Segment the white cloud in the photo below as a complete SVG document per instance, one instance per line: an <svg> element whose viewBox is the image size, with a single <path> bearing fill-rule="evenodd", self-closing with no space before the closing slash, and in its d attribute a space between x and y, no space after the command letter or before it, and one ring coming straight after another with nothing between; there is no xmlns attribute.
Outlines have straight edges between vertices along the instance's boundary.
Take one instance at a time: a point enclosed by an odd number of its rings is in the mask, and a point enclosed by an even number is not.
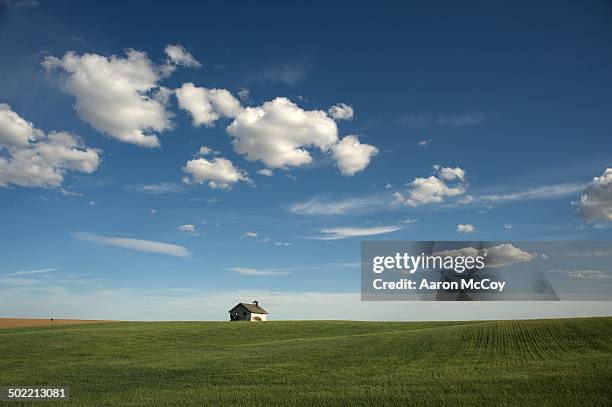
<svg viewBox="0 0 612 407"><path fill-rule="evenodd" d="M78 240L95 243L108 246L121 248L143 252L163 254L178 257L187 257L191 256L189 250L182 246L178 245L155 241L129 238L116 237L77 232L79 233L73 233L73 237Z"/></svg>
<svg viewBox="0 0 612 407"><path fill-rule="evenodd" d="M513 228L513 225L509 223L505 223L507 224L504 224L504 229L509 230Z"/></svg>
<svg viewBox="0 0 612 407"><path fill-rule="evenodd" d="M420 146L423 147L428 145L431 144L432 140L428 139L429 140L421 140L417 143L419 147Z"/></svg>
<svg viewBox="0 0 612 407"><path fill-rule="evenodd" d="M32 270L23 270L6 274L8 276L14 276L29 275L40 274L44 274L60 270L62 269L60 268L52 267L54 268L47 268Z"/></svg>
<svg viewBox="0 0 612 407"><path fill-rule="evenodd" d="M241 110L240 102L228 91L224 89L209 89L200 87L196 87L193 83L184 83L180 88L175 90L180 109L186 110L191 114L194 126L198 127L202 125L211 126L217 120L222 117L235 117Z"/></svg>
<svg viewBox="0 0 612 407"><path fill-rule="evenodd" d="M289 211L302 215L324 215L328 216L350 214L365 212L377 208L382 208L386 206L386 202L383 198L376 196L371 197L351 198L336 200L330 200L319 197L314 197L306 201L296 203L289 207Z"/></svg>
<svg viewBox="0 0 612 407"><path fill-rule="evenodd" d="M93 200L90 200L88 204L91 206L95 206L96 204L97 203Z"/></svg>
<svg viewBox="0 0 612 407"><path fill-rule="evenodd" d="M357 136L349 135L341 139L337 144L332 147L332 154L342 175L351 176L358 172L363 171L369 163L372 156L376 155L379 151L376 147L366 144L360 143Z"/></svg>
<svg viewBox="0 0 612 407"><path fill-rule="evenodd" d="M202 65L180 44L174 45L168 45L164 50L169 59L171 63L181 66L184 66L194 68L198 68Z"/></svg>
<svg viewBox="0 0 612 407"><path fill-rule="evenodd" d="M234 137L233 144L235 151L245 156L250 161L261 161L272 169L291 166L300 166L312 162L312 157L306 148L315 146L325 153L337 143L337 125L325 112L316 110L308 111L302 109L288 99L280 97L256 107L247 107L241 111L227 128L228 133Z"/></svg>
<svg viewBox="0 0 612 407"><path fill-rule="evenodd" d="M473 247L469 247L458 249L435 252L434 255L439 256L449 256L453 257L462 256L470 256L474 257L479 256L486 256L485 263L487 267L494 268L504 267L509 265L531 261L538 256L535 254L524 251L510 244L502 244L488 248L483 248L479 250Z"/></svg>
<svg viewBox="0 0 612 407"><path fill-rule="evenodd" d="M402 229L402 227L397 225L393 225L389 226L381 226L364 228L348 227L341 227L321 229L322 235L314 238L318 240L335 240L356 237L370 236L391 233Z"/></svg>
<svg viewBox="0 0 612 407"><path fill-rule="evenodd" d="M222 117L234 119L225 129L232 138L233 149L250 161L261 161L270 169L302 166L312 162L311 148L317 148L324 154L331 153L343 175L352 175L363 170L378 151L376 147L360 143L356 136L346 136L339 143L337 124L326 112L319 110L305 110L285 97L278 97L259 106L241 106L240 101L225 89L209 89L196 86L192 83L185 83L175 91L180 108L189 112L196 127L203 125L209 126ZM337 105L332 114L348 117L346 111L351 107L344 105Z"/></svg>
<svg viewBox="0 0 612 407"><path fill-rule="evenodd" d="M471 203L475 201L475 199L471 194L470 196L469 194L464 196L456 202L458 203L456 204L462 205L466 205Z"/></svg>
<svg viewBox="0 0 612 407"><path fill-rule="evenodd" d="M398 221L398 223L405 224L411 224L419 222L415 219L408 218L403 220Z"/></svg>
<svg viewBox="0 0 612 407"><path fill-rule="evenodd" d="M352 120L354 112L351 106L343 103L339 103L329 108L328 111L329 116L336 120Z"/></svg>
<svg viewBox="0 0 612 407"><path fill-rule="evenodd" d="M8 148L18 146L27 146L32 142L43 137L44 135L41 130L35 128L31 122L25 120L12 110L8 104L0 103L0 147Z"/></svg>
<svg viewBox="0 0 612 407"><path fill-rule="evenodd" d="M273 171L267 168L265 168L257 171L258 174L265 176L273 176Z"/></svg>
<svg viewBox="0 0 612 407"><path fill-rule="evenodd" d="M242 88L237 92L240 99L241 100L245 102L247 102L250 98L250 92L248 89Z"/></svg>
<svg viewBox="0 0 612 407"><path fill-rule="evenodd" d="M149 210L150 214L156 214L159 212L155 209L153 208Z"/></svg>
<svg viewBox="0 0 612 407"><path fill-rule="evenodd" d="M11 184L29 187L60 187L67 171L75 171L85 173L92 173L98 168L100 161L99 150L84 146L80 139L76 136L65 132L53 132L46 135L41 131L12 111L9 105L0 103L0 153L6 150L6 154L0 154L0 187L6 187Z"/></svg>
<svg viewBox="0 0 612 407"><path fill-rule="evenodd" d="M217 157L210 160L202 157L195 159L189 160L183 169L188 175L185 182L193 182L198 184L202 184L208 181L208 186L213 189L220 189L224 190L231 189L234 184L240 181L249 182L250 180L245 172L239 169L235 168L231 162L225 158Z"/></svg>
<svg viewBox="0 0 612 407"><path fill-rule="evenodd" d="M585 280L583 279L600 280L608 279L612 278L606 271L596 270L577 270L573 271L562 272L571 278Z"/></svg>
<svg viewBox="0 0 612 407"><path fill-rule="evenodd" d="M288 242L287 242L278 241L274 243L276 247L277 246L281 246L285 247L292 246L292 243Z"/></svg>
<svg viewBox="0 0 612 407"><path fill-rule="evenodd" d="M462 127L481 124L486 121L486 117L483 113L477 112L466 112L462 113L433 115L427 114L411 114L400 118L396 121L403 125L413 128L431 126L441 126Z"/></svg>
<svg viewBox="0 0 612 407"><path fill-rule="evenodd" d="M180 225L177 229L182 232L194 234L197 234L195 225L191 224L185 224L184 225Z"/></svg>
<svg viewBox="0 0 612 407"><path fill-rule="evenodd" d="M434 165L434 172L437 174L426 178L416 178L410 183L408 197L399 192L394 193L395 203L413 207L425 204L438 203L442 203L448 197L453 197L465 194L466 190L465 177L465 171L458 167L453 168ZM456 181L453 186L447 185L447 181Z"/></svg>
<svg viewBox="0 0 612 407"><path fill-rule="evenodd" d="M87 54L79 55L72 51L66 53L61 59L53 56L47 56L42 63L47 70L61 69L63 73L63 83L65 91L76 98L75 108L79 116L99 131L124 142L146 147L159 147L158 133L172 128L171 119L172 115L166 108L170 91L158 84L163 75L162 69L151 62L144 52L128 49L125 57L113 56L108 57L96 54Z"/></svg>
<svg viewBox="0 0 612 407"><path fill-rule="evenodd" d="M600 177L594 177L591 184L583 191L578 203L578 215L583 218L595 221L603 221L612 222L612 168L607 168Z"/></svg>
<svg viewBox="0 0 612 407"><path fill-rule="evenodd" d="M256 232L248 231L250 232L246 232L242 237L254 238L258 237L258 234Z"/></svg>
<svg viewBox="0 0 612 407"><path fill-rule="evenodd" d="M201 156L212 155L216 155L220 154L220 152L213 149L205 146L201 146L196 155Z"/></svg>
<svg viewBox="0 0 612 407"><path fill-rule="evenodd" d="M476 228L473 225L469 224L458 224L457 227L457 232L464 233L471 233L475 232Z"/></svg>
<svg viewBox="0 0 612 407"><path fill-rule="evenodd" d="M486 202L497 203L528 200L549 199L562 197L574 194L584 189L585 185L584 183L562 183L558 184L524 188L514 191L490 194L486 194L476 197L477 201Z"/></svg>
<svg viewBox="0 0 612 407"><path fill-rule="evenodd" d="M135 187L130 187L136 190L141 192L153 195L161 195L170 193L174 193L182 191L183 189L179 184L168 182L164 182L164 183L143 185Z"/></svg>
<svg viewBox="0 0 612 407"><path fill-rule="evenodd" d="M292 274L291 272L273 269L261 269L238 267L232 267L227 270L243 275L254 276L284 276Z"/></svg>
<svg viewBox="0 0 612 407"><path fill-rule="evenodd" d="M461 181L465 181L465 171L458 167L453 168L451 167L443 167L439 165L434 165L433 167L436 172L438 172L439 176L445 180L451 181L457 179Z"/></svg>

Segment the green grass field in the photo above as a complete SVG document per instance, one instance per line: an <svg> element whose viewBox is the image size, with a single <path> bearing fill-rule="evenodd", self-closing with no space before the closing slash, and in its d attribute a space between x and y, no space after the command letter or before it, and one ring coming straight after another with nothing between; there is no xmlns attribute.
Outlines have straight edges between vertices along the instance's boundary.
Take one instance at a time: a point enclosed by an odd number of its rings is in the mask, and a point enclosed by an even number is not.
<svg viewBox="0 0 612 407"><path fill-rule="evenodd" d="M301 405L394 405L403 406L416 405L566 405L599 406L612 404L612 318L516 321L395 323L319 321L307 322L216 322L118 323L10 329L0 329L0 386L63 385L70 387L70 400L50 404L69 405L242 405L246 406Z"/></svg>

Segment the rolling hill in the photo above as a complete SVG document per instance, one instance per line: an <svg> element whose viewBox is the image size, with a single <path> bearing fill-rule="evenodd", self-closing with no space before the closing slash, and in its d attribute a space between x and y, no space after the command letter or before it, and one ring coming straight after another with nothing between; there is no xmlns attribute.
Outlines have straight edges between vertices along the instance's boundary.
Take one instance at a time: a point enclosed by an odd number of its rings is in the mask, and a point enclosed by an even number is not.
<svg viewBox="0 0 612 407"><path fill-rule="evenodd" d="M0 386L70 386L70 399L60 405L310 405L497 405L609 405L612 398L612 317L550 320L394 323L386 322L286 321L259 323L233 322L130 322L0 329Z"/></svg>

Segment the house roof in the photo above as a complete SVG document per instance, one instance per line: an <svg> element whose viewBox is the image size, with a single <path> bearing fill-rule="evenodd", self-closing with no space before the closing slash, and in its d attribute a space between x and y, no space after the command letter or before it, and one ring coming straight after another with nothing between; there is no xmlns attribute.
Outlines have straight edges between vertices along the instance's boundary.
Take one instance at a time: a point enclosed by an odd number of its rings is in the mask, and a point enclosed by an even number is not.
<svg viewBox="0 0 612 407"><path fill-rule="evenodd" d="M264 309L257 305L249 303L238 303L237 305L228 311L228 312L232 312L237 307L241 306L245 308L250 312L253 313L264 314L268 314L268 312Z"/></svg>

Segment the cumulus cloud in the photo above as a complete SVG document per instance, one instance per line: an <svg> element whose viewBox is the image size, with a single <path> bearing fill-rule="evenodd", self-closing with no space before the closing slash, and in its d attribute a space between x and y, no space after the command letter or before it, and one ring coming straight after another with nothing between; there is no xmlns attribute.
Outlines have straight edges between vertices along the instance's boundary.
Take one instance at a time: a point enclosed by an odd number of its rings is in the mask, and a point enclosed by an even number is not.
<svg viewBox="0 0 612 407"><path fill-rule="evenodd" d="M358 172L363 171L369 163L372 156L376 155L379 151L376 147L366 144L360 143L357 136L349 135L342 138L342 140L332 147L332 154L342 175L351 176Z"/></svg>
<svg viewBox="0 0 612 407"><path fill-rule="evenodd" d="M79 55L72 51L68 52L61 58L47 56L42 63L47 71L61 70L64 90L76 98L75 108L81 119L92 125L95 129L121 141L145 147L156 147L160 145L157 133L172 129L171 114L166 108L170 91L158 84L164 75L160 67L152 63L144 52L128 49L125 57L113 55L109 57L90 53Z"/></svg>
<svg viewBox="0 0 612 407"><path fill-rule="evenodd" d="M438 172L439 176L445 180L451 181L457 179L461 181L465 181L465 171L458 167L453 168L451 167L443 167L439 165L434 165L434 171Z"/></svg>
<svg viewBox="0 0 612 407"><path fill-rule="evenodd" d="M593 221L599 221L612 222L612 168L607 168L600 177L594 177L591 183L583 192L578 203L578 216Z"/></svg>
<svg viewBox="0 0 612 407"><path fill-rule="evenodd" d="M240 102L228 91L224 89L209 89L195 86L193 83L184 83L180 88L175 90L180 108L189 112L192 117L193 125L197 127L203 125L210 126L221 117L234 117L240 112L241 108Z"/></svg>
<svg viewBox="0 0 612 407"><path fill-rule="evenodd" d="M178 245L155 241L130 238L116 237L79 232L73 234L73 237L78 240L109 246L144 252L161 254L179 257L188 257L192 255L185 247Z"/></svg>
<svg viewBox="0 0 612 407"><path fill-rule="evenodd" d="M325 112L316 110L308 111L304 110L286 98L278 97L257 107L248 107L242 110L227 128L228 133L234 137L233 144L235 151L243 155L250 161L261 161L271 168L278 168L292 166L300 166L312 162L312 157L307 148L316 147L325 152L329 151L337 141L337 129L336 124Z"/></svg>
<svg viewBox="0 0 612 407"><path fill-rule="evenodd" d="M233 139L232 143L234 150L250 161L262 161L269 169L295 167L311 163L313 159L310 149L316 148L324 154L331 154L342 174L348 176L361 171L369 164L371 157L378 153L378 149L370 145L360 143L356 136L350 135L339 141L337 125L332 117L348 118L350 106L342 104L334 106L330 113L320 110L305 110L285 97L278 97L259 106L251 106L243 107L238 99L225 89L209 89L196 86L192 83L184 83L175 93L180 107L191 115L194 126L212 126L218 119L225 118L233 119L225 129ZM262 176L269 171L261 171Z"/></svg>
<svg viewBox="0 0 612 407"><path fill-rule="evenodd" d="M329 108L328 111L329 116L336 120L352 120L354 112L353 113L353 108L349 105L343 103L339 103Z"/></svg>
<svg viewBox="0 0 612 407"><path fill-rule="evenodd" d="M182 45L178 44L174 45L167 45L164 51L168 57L170 62L176 65L189 67L194 68L198 68L202 65L194 58L192 54L187 51Z"/></svg>
<svg viewBox="0 0 612 407"><path fill-rule="evenodd" d="M230 160L220 157L216 157L210 160L200 156L200 158L189 160L182 170L189 175L185 178L185 182L190 183L202 184L208 181L208 186L213 189L218 189L227 190L232 188L234 184L241 181L250 182L247 173L235 167Z"/></svg>
<svg viewBox="0 0 612 407"><path fill-rule="evenodd" d="M433 166L435 174L427 178L416 178L409 184L409 191L407 196L399 192L394 193L395 203L413 207L425 204L438 203L442 203L448 197L453 197L465 194L466 190L465 175L465 171L458 167L444 167L437 165ZM446 182L454 182L450 187Z"/></svg>
<svg viewBox="0 0 612 407"><path fill-rule="evenodd" d="M221 153L211 148L205 146L201 146L197 153L197 155L201 156L210 155L217 155Z"/></svg>
<svg viewBox="0 0 612 407"><path fill-rule="evenodd" d="M32 142L43 137L44 135L42 131L34 127L34 126L31 122L27 121L14 112L8 104L0 103L0 146L6 148L14 146L27 146Z"/></svg>
<svg viewBox="0 0 612 407"><path fill-rule="evenodd" d="M464 233L473 233L476 229L473 225L469 224L458 224L457 227L457 232Z"/></svg>
<svg viewBox="0 0 612 407"><path fill-rule="evenodd" d="M273 176L273 171L267 168L265 168L257 171L258 174L265 176Z"/></svg>
<svg viewBox="0 0 612 407"><path fill-rule="evenodd" d="M528 262L536 258L536 254L530 253L514 246L511 244L501 244L493 247L478 249L471 247L435 252L434 255L439 256L448 256L452 257L465 256L470 256L474 257L479 256L485 256L486 258L485 263L487 267L497 268L519 263Z"/></svg>
<svg viewBox="0 0 612 407"><path fill-rule="evenodd" d="M177 229L182 232L188 233L195 234L197 233L195 225L191 224L185 224L184 225L180 225Z"/></svg>
<svg viewBox="0 0 612 407"><path fill-rule="evenodd" d="M398 225L393 225L389 226L380 226L363 228L351 227L341 227L320 229L321 235L314 238L318 240L336 240L354 237L370 236L391 233L402 229L402 227Z"/></svg>
<svg viewBox="0 0 612 407"><path fill-rule="evenodd" d="M100 162L99 150L86 147L78 137L66 132L52 132L47 135L43 132L11 110L10 106L2 103L0 107L0 153L6 152L0 155L0 187L6 187L10 184L29 187L61 187L66 172L73 171L92 174L98 167Z"/></svg>
<svg viewBox="0 0 612 407"><path fill-rule="evenodd" d="M248 232L247 232L241 237L254 238L258 237L258 234L255 232L250 231Z"/></svg>

